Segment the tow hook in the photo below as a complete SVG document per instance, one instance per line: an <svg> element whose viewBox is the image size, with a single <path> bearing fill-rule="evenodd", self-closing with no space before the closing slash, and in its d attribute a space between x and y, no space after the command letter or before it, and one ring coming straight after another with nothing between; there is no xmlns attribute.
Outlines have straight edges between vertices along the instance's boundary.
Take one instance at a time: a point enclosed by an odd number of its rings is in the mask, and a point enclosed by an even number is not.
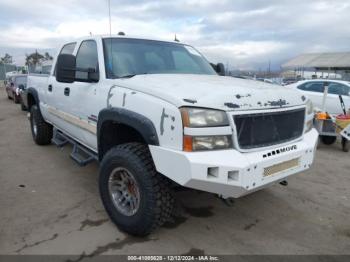
<svg viewBox="0 0 350 262"><path fill-rule="evenodd" d="M279 184L283 186L288 186L288 183L285 179L283 182L282 180Z"/></svg>

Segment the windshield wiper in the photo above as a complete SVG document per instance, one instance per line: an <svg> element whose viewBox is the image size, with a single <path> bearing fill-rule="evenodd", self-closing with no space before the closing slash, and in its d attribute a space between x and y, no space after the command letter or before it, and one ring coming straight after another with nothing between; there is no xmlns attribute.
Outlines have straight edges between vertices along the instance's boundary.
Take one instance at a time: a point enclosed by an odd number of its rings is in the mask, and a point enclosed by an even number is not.
<svg viewBox="0 0 350 262"><path fill-rule="evenodd" d="M128 74L130 75L124 75L116 78L122 79L125 78L131 78L137 75L138 74Z"/></svg>
<svg viewBox="0 0 350 262"><path fill-rule="evenodd" d="M139 73L137 74L130 74L121 76L119 77L115 77L120 79L127 78L131 78L137 75L144 75L149 73Z"/></svg>

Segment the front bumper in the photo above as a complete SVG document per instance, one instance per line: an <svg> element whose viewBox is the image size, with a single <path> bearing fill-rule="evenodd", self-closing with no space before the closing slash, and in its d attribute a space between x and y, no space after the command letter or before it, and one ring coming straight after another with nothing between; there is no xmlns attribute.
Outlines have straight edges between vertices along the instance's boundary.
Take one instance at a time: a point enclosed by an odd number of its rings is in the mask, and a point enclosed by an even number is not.
<svg viewBox="0 0 350 262"><path fill-rule="evenodd" d="M234 149L230 150L211 151L201 152L189 152L177 151L157 146L149 146L157 171L174 181L183 186L218 194L227 197L239 197L258 190L271 184L281 181L294 174L301 172L310 168L313 162L318 138L317 130L313 129L304 135L302 140L282 147L276 146L276 148L262 151L247 153L241 153Z"/></svg>

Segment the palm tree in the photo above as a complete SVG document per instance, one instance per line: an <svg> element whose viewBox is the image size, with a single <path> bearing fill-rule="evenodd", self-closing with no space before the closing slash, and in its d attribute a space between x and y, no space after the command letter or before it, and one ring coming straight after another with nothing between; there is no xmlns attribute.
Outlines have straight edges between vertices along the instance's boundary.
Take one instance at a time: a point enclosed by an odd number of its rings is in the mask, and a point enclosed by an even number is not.
<svg viewBox="0 0 350 262"><path fill-rule="evenodd" d="M26 58L25 61L26 59L25 65L30 66L34 66L41 63L45 58L42 54L38 53L37 50L33 53L28 55L29 54L26 54Z"/></svg>

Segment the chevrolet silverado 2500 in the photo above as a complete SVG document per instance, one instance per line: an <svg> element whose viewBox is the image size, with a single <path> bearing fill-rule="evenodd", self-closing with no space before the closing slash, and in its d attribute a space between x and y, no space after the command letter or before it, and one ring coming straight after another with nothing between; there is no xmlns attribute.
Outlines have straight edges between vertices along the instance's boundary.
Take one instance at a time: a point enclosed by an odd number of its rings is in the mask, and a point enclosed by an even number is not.
<svg viewBox="0 0 350 262"><path fill-rule="evenodd" d="M82 166L96 159L100 162L99 188L102 201L112 221L122 230L135 235L146 235L169 219L172 213L174 201L172 192L173 184L217 194L225 198L242 196L286 179L290 176L308 169L313 161L318 134L312 127L313 114L312 103L298 91L251 80L219 76L205 58L192 46L176 42L170 42L118 36L91 36L62 46L54 60L51 72L48 76L28 76L28 107L33 139L39 145L55 144L61 146L67 143L73 143L72 158Z"/></svg>

